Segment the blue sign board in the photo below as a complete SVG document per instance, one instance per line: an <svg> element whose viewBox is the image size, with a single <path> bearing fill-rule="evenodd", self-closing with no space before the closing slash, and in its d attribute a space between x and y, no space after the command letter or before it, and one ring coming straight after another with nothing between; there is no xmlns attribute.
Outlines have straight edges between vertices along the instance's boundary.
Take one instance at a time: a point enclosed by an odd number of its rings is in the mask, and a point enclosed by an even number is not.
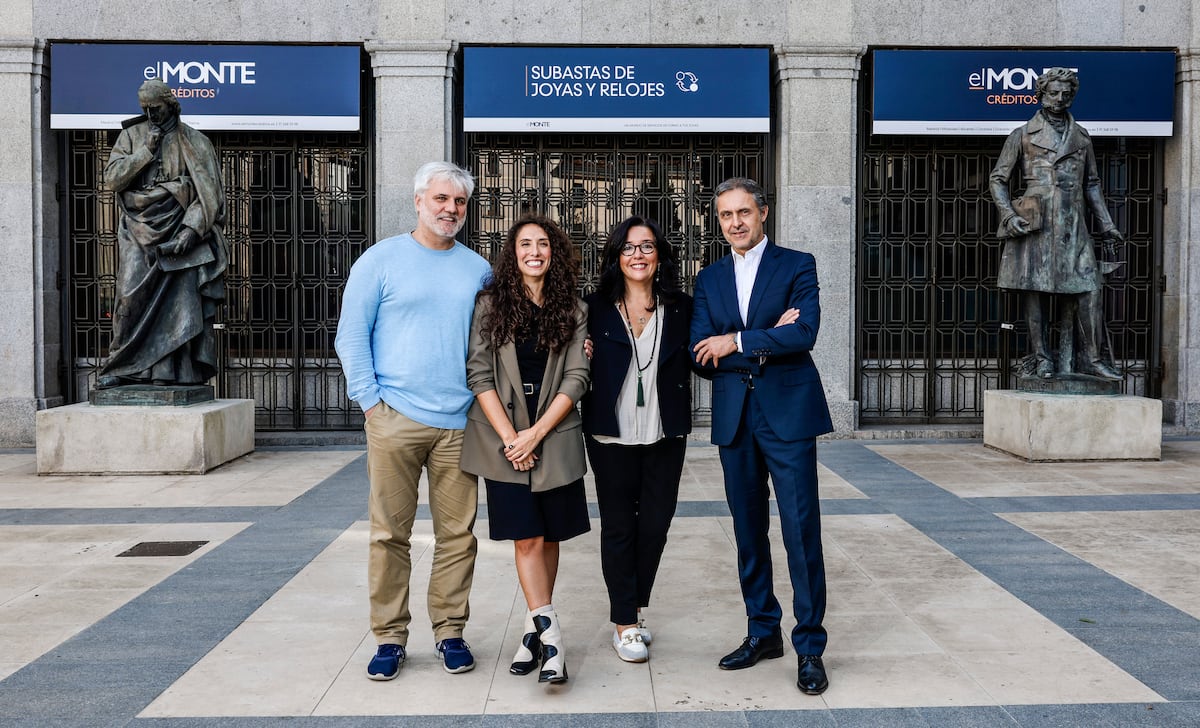
<svg viewBox="0 0 1200 728"><path fill-rule="evenodd" d="M970 135L1004 135L1031 118L1041 106L1035 98L1036 80L1046 69L1057 66L1076 69L1081 85L1070 114L1095 136L1169 136L1173 133L1175 53L1166 51L882 50L873 52L873 132L887 134Z"/></svg>
<svg viewBox="0 0 1200 728"><path fill-rule="evenodd" d="M167 83L181 104L183 121L200 130L358 130L360 105L360 48L353 46L217 45L169 44L56 43L51 46L51 128L117 129L122 121L139 114L137 90L146 79L160 77Z"/></svg>
<svg viewBox="0 0 1200 728"><path fill-rule="evenodd" d="M582 47L468 47L464 49L464 131L669 132L768 132L770 128L770 56L766 48Z"/></svg>

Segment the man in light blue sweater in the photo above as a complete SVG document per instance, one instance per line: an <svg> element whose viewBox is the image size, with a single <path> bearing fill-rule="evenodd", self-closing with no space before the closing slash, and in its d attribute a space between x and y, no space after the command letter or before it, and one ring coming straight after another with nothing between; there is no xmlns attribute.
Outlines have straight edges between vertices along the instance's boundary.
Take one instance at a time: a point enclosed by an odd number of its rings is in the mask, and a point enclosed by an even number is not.
<svg viewBox="0 0 1200 728"><path fill-rule="evenodd" d="M368 570L371 627L379 647L367 670L370 680L391 680L406 657L409 621L410 538L418 503L418 484L422 468L428 473L430 509L436 542L427 600L439 657L448 673L467 672L475 663L462 634L467 620L477 543L472 531L477 508L477 479L459 470L463 431L473 396L466 383L465 361L475 296L492 272L486 260L454 239L464 223L467 203L475 185L469 172L447 162L431 162L418 169L414 181L417 226L414 232L385 239L366 250L353 265L345 289L335 345L347 382L348 395L365 411L368 455L370 536Z"/></svg>

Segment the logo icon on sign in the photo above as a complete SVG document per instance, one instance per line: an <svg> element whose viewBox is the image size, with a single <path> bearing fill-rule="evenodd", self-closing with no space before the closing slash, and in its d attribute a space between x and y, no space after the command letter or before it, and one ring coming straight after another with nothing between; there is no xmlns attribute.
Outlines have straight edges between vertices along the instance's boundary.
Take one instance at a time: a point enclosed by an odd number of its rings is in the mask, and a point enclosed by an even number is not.
<svg viewBox="0 0 1200 728"><path fill-rule="evenodd" d="M680 71L676 73L677 87L684 92L696 92L699 90L698 79L696 75L689 71Z"/></svg>

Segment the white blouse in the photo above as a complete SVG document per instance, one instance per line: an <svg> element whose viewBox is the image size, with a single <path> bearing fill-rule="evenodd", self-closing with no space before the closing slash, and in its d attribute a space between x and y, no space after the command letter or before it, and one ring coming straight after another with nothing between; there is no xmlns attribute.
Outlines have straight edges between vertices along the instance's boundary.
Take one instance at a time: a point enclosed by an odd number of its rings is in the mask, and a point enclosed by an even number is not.
<svg viewBox="0 0 1200 728"><path fill-rule="evenodd" d="M620 436L594 435L596 441L606 444L635 445L651 445L664 438L657 388L657 373L662 353L663 308L661 303L647 321L640 336L634 338L627 327L626 331L637 354L630 357L629 366L616 402L616 412ZM644 406L637 406L638 376L638 362L646 368L640 372Z"/></svg>

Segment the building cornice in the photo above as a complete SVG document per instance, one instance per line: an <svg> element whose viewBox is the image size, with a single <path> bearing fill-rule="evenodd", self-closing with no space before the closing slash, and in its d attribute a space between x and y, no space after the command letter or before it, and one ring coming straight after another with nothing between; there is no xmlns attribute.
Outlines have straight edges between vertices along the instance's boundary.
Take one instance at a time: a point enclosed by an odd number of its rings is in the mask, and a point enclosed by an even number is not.
<svg viewBox="0 0 1200 728"><path fill-rule="evenodd" d="M41 75L45 74L46 52L47 45L44 40L31 38L0 38L0 73L31 75Z"/></svg>
<svg viewBox="0 0 1200 728"><path fill-rule="evenodd" d="M861 68L861 60L866 50L864 46L777 46L775 50L777 62L777 81L784 82L795 79L829 78L856 80Z"/></svg>
<svg viewBox="0 0 1200 728"><path fill-rule="evenodd" d="M449 41L433 42L424 41L420 42L369 40L363 44L371 59L371 66L375 77L393 76L406 77L449 77L452 72L451 56L455 45Z"/></svg>

